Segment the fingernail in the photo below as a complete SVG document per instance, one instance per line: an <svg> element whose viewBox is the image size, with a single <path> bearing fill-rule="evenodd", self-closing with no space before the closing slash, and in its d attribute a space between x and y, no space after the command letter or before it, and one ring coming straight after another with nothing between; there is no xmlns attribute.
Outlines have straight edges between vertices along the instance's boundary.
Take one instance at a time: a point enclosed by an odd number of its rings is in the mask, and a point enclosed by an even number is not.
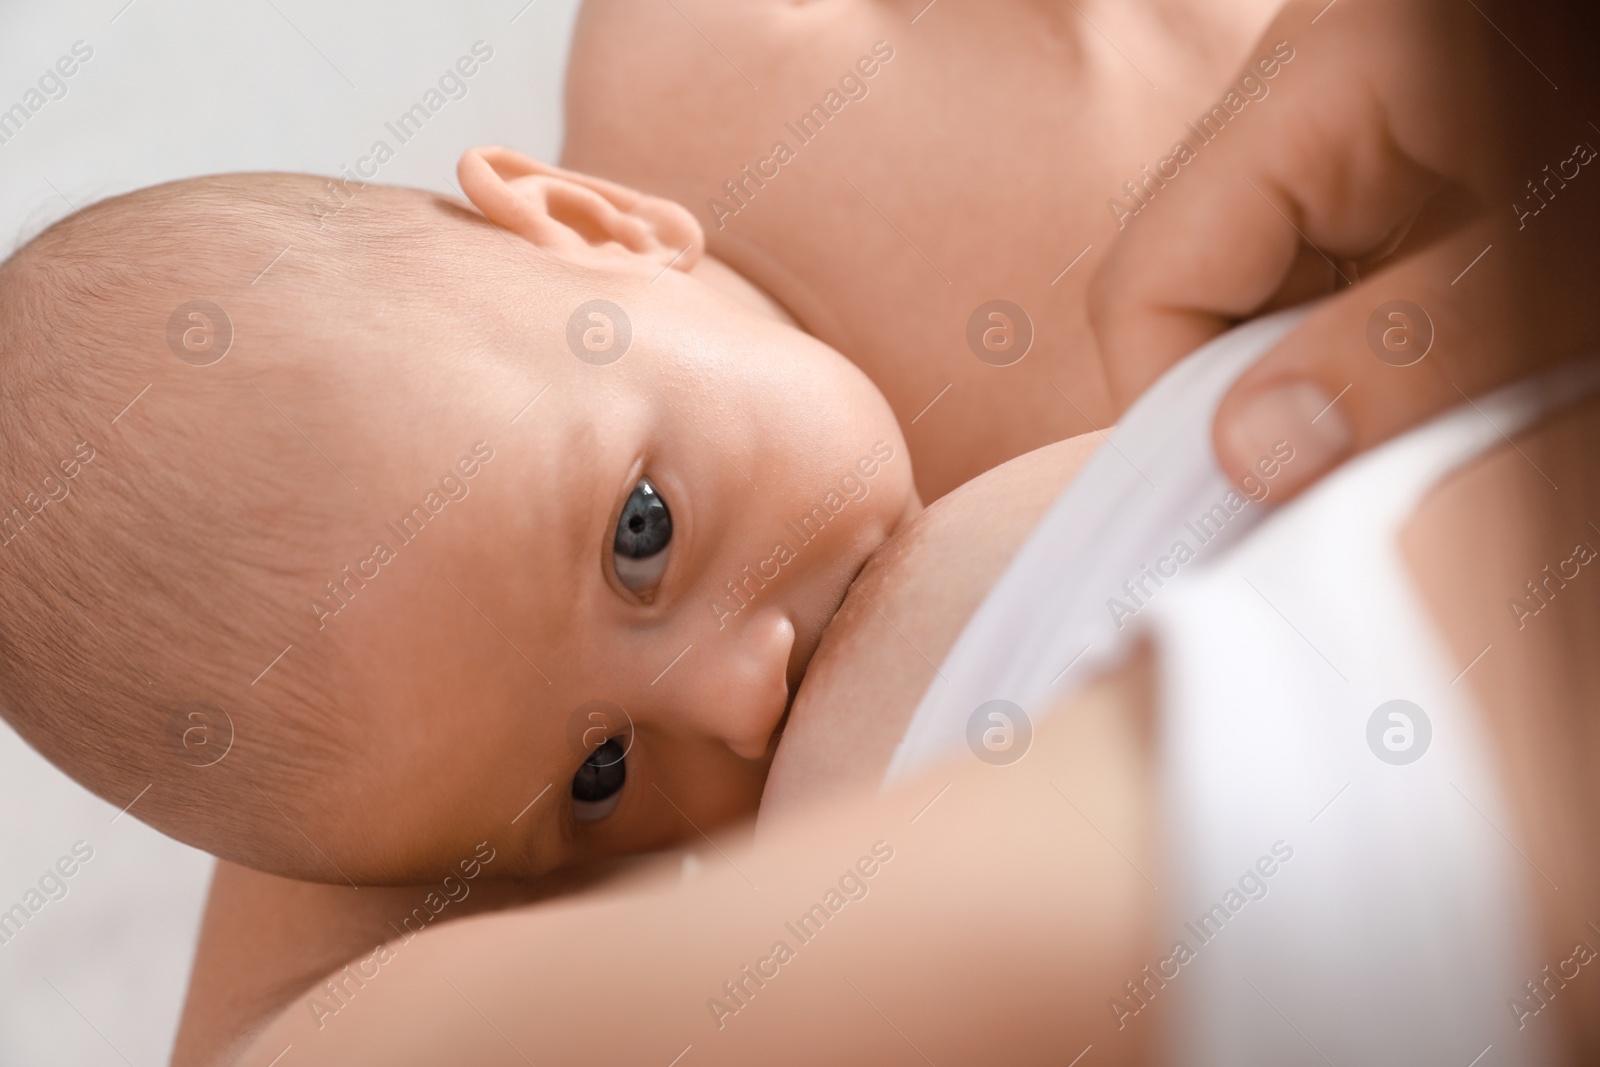
<svg viewBox="0 0 1600 1067"><path fill-rule="evenodd" d="M1273 489L1292 492L1322 474L1348 453L1354 437L1349 423L1326 391L1310 381L1301 381L1275 386L1247 402L1222 435L1232 454L1233 469L1262 475L1276 467Z"/></svg>

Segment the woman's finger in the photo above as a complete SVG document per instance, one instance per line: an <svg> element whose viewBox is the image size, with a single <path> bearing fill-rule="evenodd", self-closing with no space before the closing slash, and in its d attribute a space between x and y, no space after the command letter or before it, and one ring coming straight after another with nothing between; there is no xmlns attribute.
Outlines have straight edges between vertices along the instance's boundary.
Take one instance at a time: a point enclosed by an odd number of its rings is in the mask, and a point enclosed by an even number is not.
<svg viewBox="0 0 1600 1067"><path fill-rule="evenodd" d="M1316 5L1289 4L1254 50L1283 60L1270 80L1257 63L1247 63L1244 73L1267 90L1214 133L1221 123L1190 125L1189 142L1208 134L1214 139L1193 146L1195 155L1126 225L1091 288L1091 311L1116 397L1124 408L1176 359L1270 303L1299 266L1324 264L1333 279L1350 278L1345 263L1381 248L1418 213L1443 183L1442 168L1463 157L1460 132L1448 123L1428 123L1393 101L1423 95L1416 83L1435 74L1425 52L1405 62L1394 55L1408 35L1427 35L1432 49L1440 37L1404 11L1417 6L1347 2L1319 17ZM1427 94L1435 105L1460 106L1451 88Z"/></svg>
<svg viewBox="0 0 1600 1067"><path fill-rule="evenodd" d="M1273 487L1279 500L1292 496L1343 459L1389 437L1426 416L1461 403L1502 378L1501 365L1509 361L1524 366L1532 357L1521 346L1516 325L1507 320L1502 302L1483 296L1505 286L1506 259L1494 260L1488 225L1472 225L1323 302L1287 337L1242 377L1219 407L1213 438L1219 463L1228 475L1238 480L1284 440L1295 448L1295 460L1284 465Z"/></svg>
<svg viewBox="0 0 1600 1067"><path fill-rule="evenodd" d="M1557 206L1520 177L1523 170L1551 186L1581 181L1600 136L1567 108L1587 99L1573 92L1559 106L1544 76L1507 45L1501 30L1480 7L1347 0L1339 5L1289 5L1257 48L1293 54L1267 96L1255 100L1133 219L1096 279L1091 308L1115 394L1124 407L1176 360L1235 323L1280 303L1318 274L1335 279L1334 295L1235 385L1219 412L1214 440L1222 466L1238 478L1279 439L1301 439L1282 489L1290 495L1341 460L1444 408L1592 342L1594 314L1576 294L1597 278L1591 242L1600 194L1566 197L1563 220L1546 223L1530 214ZM1385 263L1369 276L1358 276L1352 261Z"/></svg>

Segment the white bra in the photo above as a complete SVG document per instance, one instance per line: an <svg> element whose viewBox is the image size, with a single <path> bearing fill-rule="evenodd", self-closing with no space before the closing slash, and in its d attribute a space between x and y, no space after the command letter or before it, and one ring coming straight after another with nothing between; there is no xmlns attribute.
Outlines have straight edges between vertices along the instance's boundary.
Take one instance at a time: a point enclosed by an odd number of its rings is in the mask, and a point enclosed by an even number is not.
<svg viewBox="0 0 1600 1067"><path fill-rule="evenodd" d="M1271 512L1236 492L1214 463L1210 432L1217 405L1231 383L1304 315L1294 310L1244 325L1192 354L1147 391L1053 506L965 628L915 712L887 773L888 781L964 753L975 709L1000 698L1038 717L1126 653L1136 636L1153 636L1158 650L1160 751L1170 874L1160 894L1172 946L1121 988L1107 990L1107 1011L1125 1027L1160 1026L1173 1064L1546 1064L1550 1020L1530 1014L1525 982L1541 976L1523 885L1539 876L1510 842L1517 840L1467 687L1453 684L1464 673L1434 629L1395 547L1396 531L1438 480L1552 410L1600 387L1600 361L1570 365L1467 404L1350 461L1288 505Z"/></svg>

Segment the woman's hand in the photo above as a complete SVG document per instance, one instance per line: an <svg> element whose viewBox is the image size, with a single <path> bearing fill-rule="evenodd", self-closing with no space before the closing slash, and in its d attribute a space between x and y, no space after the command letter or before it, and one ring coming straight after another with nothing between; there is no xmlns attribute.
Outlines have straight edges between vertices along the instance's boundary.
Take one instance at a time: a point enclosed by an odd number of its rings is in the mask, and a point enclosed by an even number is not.
<svg viewBox="0 0 1600 1067"><path fill-rule="evenodd" d="M1276 441L1290 439L1298 455L1283 487L1291 496L1342 460L1466 399L1596 346L1600 167L1596 79L1585 53L1597 40L1588 5L1512 5L1482 0L1314 0L1286 5L1251 58L1285 41L1296 57L1271 84L1269 94L1238 114L1133 217L1093 283L1092 313L1120 408L1124 409L1168 366L1230 325L1264 310L1332 291L1296 331L1236 382L1218 412L1213 440L1222 468L1237 479Z"/></svg>

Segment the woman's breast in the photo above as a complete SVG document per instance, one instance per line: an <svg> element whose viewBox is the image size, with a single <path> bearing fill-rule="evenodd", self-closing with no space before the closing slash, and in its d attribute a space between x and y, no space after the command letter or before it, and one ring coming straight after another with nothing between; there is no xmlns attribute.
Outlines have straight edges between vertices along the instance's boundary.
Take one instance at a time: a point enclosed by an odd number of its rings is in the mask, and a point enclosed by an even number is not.
<svg viewBox="0 0 1600 1067"><path fill-rule="evenodd" d="M880 550L860 575L826 631L793 704L763 795L761 818L764 823L816 799L850 789L875 790L924 690L939 683L938 667L971 615L1049 506L1101 441L1098 434L1087 434L1033 451L982 475L936 502Z"/></svg>

